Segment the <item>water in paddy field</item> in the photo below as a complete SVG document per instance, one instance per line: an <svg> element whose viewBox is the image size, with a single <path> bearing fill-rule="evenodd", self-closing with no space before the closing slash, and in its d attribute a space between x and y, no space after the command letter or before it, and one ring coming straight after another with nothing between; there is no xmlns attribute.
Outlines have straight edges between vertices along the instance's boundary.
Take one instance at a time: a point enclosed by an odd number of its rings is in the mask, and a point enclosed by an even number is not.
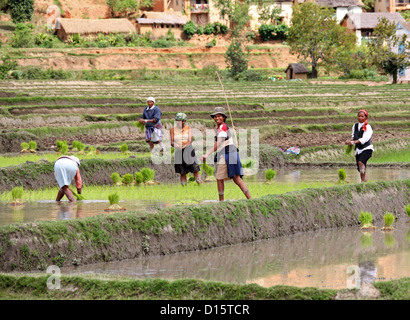
<svg viewBox="0 0 410 320"><path fill-rule="evenodd" d="M282 285L301 287L314 287L322 289L344 289L360 285L360 281L376 282L392 280L410 276L410 224L405 221L396 221L394 225L396 229L385 233L379 230L366 233L360 230L360 226L303 233L273 239L192 252L181 253L164 256L154 256L124 261L103 263L61 269L61 275L74 274L108 276L121 276L139 279L160 278L171 280L189 278L240 284L248 284L255 283L263 287Z"/></svg>
<svg viewBox="0 0 410 320"><path fill-rule="evenodd" d="M53 200L46 201L32 201L28 202L23 206L17 206L13 207L4 202L0 202L0 225L5 225L13 223L18 223L33 222L43 220L64 220L96 216L102 214L109 214L114 213L104 211L109 205L108 200L85 200L76 202L71 204L67 201L62 200L60 205ZM277 182L290 183L328 182L335 183L338 181L338 168L332 168L328 169L320 168L312 168L308 169L283 169L277 170L277 174L273 180ZM373 168L369 168L368 173L368 181L387 181L410 178L410 169ZM157 209L165 208L173 205L173 204L160 201L126 200L118 203L128 211L153 212ZM355 168L346 169L347 176L346 181L350 183L359 183L359 174ZM265 182L264 170L259 170L257 175L244 177L245 182ZM215 184L216 191L216 182L208 182ZM216 199L207 201L216 201Z"/></svg>

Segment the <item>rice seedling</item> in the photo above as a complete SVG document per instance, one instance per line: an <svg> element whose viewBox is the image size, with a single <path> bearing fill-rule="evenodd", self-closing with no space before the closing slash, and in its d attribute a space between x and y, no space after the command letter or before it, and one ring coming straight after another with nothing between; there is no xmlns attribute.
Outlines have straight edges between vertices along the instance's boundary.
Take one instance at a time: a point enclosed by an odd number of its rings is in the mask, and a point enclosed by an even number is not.
<svg viewBox="0 0 410 320"><path fill-rule="evenodd" d="M377 228L372 225L373 218L373 215L369 212L363 211L362 210L359 216L359 221L360 221L362 225L361 229L374 229Z"/></svg>
<svg viewBox="0 0 410 320"><path fill-rule="evenodd" d="M21 146L21 153L29 152L28 151L29 147L29 143L25 142L22 142L20 146Z"/></svg>
<svg viewBox="0 0 410 320"><path fill-rule="evenodd" d="M121 179L121 182L126 185L129 185L133 183L134 179L133 175L131 174L124 174Z"/></svg>
<svg viewBox="0 0 410 320"><path fill-rule="evenodd" d="M20 187L16 187L11 190L12 198L13 200L8 204L14 206L24 205L25 203L23 200L22 202L23 188L21 185Z"/></svg>
<svg viewBox="0 0 410 320"><path fill-rule="evenodd" d="M143 183L144 179L143 174L140 172L135 172L135 184L137 185L141 185L139 184Z"/></svg>
<svg viewBox="0 0 410 320"><path fill-rule="evenodd" d="M276 175L276 171L272 169L268 169L264 171L266 172L265 173L266 183L272 183L272 181Z"/></svg>
<svg viewBox="0 0 410 320"><path fill-rule="evenodd" d="M339 181L338 182L339 184L343 184L347 182L345 181L347 176L346 173L345 169L341 168L343 169L339 169L338 172Z"/></svg>
<svg viewBox="0 0 410 320"><path fill-rule="evenodd" d="M115 185L120 185L121 183L121 178L119 174L120 173L115 172L113 173L112 173L110 177L112 181Z"/></svg>
<svg viewBox="0 0 410 320"><path fill-rule="evenodd" d="M110 205L108 208L104 209L104 211L126 211L126 209L122 207L118 204L120 198L118 193L108 194L108 198Z"/></svg>
<svg viewBox="0 0 410 320"><path fill-rule="evenodd" d="M150 181L153 181L155 177L155 170L153 169L148 168L144 168L140 170L140 171L143 177L143 182L146 183Z"/></svg>
<svg viewBox="0 0 410 320"><path fill-rule="evenodd" d="M76 193L75 191L71 190L73 194L76 198L78 201L85 200L85 197L81 194Z"/></svg>
<svg viewBox="0 0 410 320"><path fill-rule="evenodd" d="M139 122L140 121L135 121L137 122L134 122L134 125L141 130L140 131L140 132L144 132L145 130L145 125Z"/></svg>
<svg viewBox="0 0 410 320"><path fill-rule="evenodd" d="M36 153L37 145L38 144L34 141L29 141L29 151L32 153Z"/></svg>
<svg viewBox="0 0 410 320"><path fill-rule="evenodd" d="M215 168L210 166L205 162L201 165L202 172L205 174L205 179L203 180L207 181L212 180Z"/></svg>
<svg viewBox="0 0 410 320"><path fill-rule="evenodd" d="M405 211L408 217L410 218L410 204L409 204L405 206ZM410 220L408 220L407 223L410 223Z"/></svg>
<svg viewBox="0 0 410 320"><path fill-rule="evenodd" d="M123 143L120 147L120 150L122 154L126 154L129 153L128 146L125 142L124 145Z"/></svg>
<svg viewBox="0 0 410 320"><path fill-rule="evenodd" d="M381 229L384 231L389 231L395 229L392 226L392 225L395 220L395 218L393 214L389 212L387 212L383 217L384 223L384 227Z"/></svg>
<svg viewBox="0 0 410 320"><path fill-rule="evenodd" d="M68 145L66 140L57 140L56 143L57 151L61 153L66 153L68 150Z"/></svg>

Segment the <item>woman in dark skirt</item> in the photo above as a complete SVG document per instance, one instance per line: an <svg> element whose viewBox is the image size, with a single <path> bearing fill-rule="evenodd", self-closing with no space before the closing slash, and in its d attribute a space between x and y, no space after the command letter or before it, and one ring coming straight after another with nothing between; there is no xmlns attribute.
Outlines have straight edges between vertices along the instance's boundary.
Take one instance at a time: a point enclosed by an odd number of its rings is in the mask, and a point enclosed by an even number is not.
<svg viewBox="0 0 410 320"><path fill-rule="evenodd" d="M242 179L243 175L243 170L237 149L233 142L233 140L229 129L225 122L226 118L225 109L222 107L216 107L211 115L217 125L215 139L214 147L207 152L203 157L203 161L205 162L208 156L217 150L214 160L216 164L215 176L217 180L218 192L220 201L224 201L224 180L232 179L240 188L248 200L252 198L250 193L248 190L246 185Z"/></svg>
<svg viewBox="0 0 410 320"><path fill-rule="evenodd" d="M372 127L368 122L368 112L364 109L359 111L357 116L358 122L353 125L352 130L352 138L344 143L355 147L355 156L356 160L357 168L360 174L361 179L362 183L367 181L366 174L366 167L368 159L371 157L374 150L371 140L373 133Z"/></svg>
<svg viewBox="0 0 410 320"><path fill-rule="evenodd" d="M175 126L170 130L171 146L173 146L175 151L174 155L175 171L176 173L180 174L180 180L182 185L187 185L187 173L193 173L195 180L198 184L202 183L199 173L200 169L196 158L195 151L192 145L193 140L191 127L186 125L187 117L185 113L177 113L175 120Z"/></svg>

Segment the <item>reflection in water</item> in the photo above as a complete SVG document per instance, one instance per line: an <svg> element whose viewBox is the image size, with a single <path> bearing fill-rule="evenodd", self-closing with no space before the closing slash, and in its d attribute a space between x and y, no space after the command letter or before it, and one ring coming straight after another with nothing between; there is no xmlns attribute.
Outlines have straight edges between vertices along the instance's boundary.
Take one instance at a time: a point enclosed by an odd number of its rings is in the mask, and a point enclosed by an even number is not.
<svg viewBox="0 0 410 320"><path fill-rule="evenodd" d="M384 241L385 236L380 230L372 233L372 242L363 247L361 241L363 234L359 227L327 230L297 234L290 236L193 252L182 253L165 256L156 256L124 261L97 264L61 269L62 273L91 273L128 276L141 279L150 278L160 278L171 279L192 278L241 284L256 283L264 287L279 285L340 289L347 287L348 276L347 271L349 267L354 266L361 270L363 281L370 281L390 280L410 276L410 252L406 234L409 226L404 223L394 231L395 244L387 248Z"/></svg>

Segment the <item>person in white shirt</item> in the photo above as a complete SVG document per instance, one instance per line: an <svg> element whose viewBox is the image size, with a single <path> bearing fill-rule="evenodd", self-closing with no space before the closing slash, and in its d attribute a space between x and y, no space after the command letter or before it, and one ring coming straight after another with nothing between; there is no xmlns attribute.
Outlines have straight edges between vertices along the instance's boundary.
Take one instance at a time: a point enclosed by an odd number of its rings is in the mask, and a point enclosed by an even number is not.
<svg viewBox="0 0 410 320"><path fill-rule="evenodd" d="M355 123L352 128L352 138L344 143L355 147L355 156L356 160L357 168L360 174L361 179L362 183L367 181L366 176L366 167L368 159L371 157L374 150L371 140L373 133L372 127L368 122L368 113L365 109L361 109L358 113L357 120L358 118L358 123Z"/></svg>

